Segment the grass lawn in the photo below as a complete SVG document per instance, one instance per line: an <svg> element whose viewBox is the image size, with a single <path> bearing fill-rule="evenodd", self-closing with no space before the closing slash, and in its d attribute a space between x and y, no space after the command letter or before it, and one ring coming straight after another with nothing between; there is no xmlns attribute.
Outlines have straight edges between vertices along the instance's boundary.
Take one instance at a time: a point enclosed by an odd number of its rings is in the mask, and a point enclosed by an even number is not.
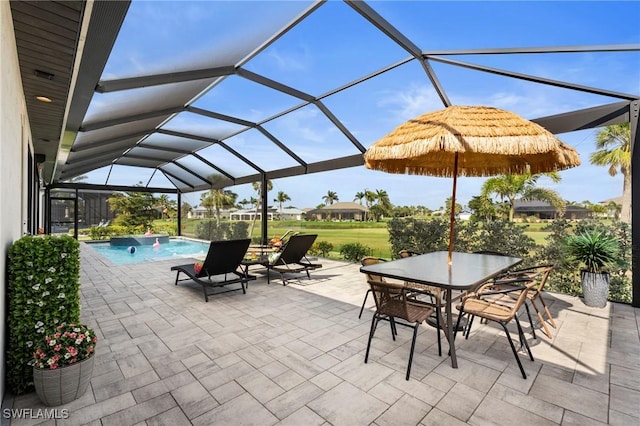
<svg viewBox="0 0 640 426"><path fill-rule="evenodd" d="M333 252L331 257L339 257L340 248L343 244L358 242L373 249L372 255L377 257L390 258L390 250L389 235L386 226L379 228L358 228L344 229L322 228L312 228L312 229L300 227L296 229L292 227L269 227L269 236L282 235L289 229L301 232L318 234L317 242L322 241L330 242L334 247Z"/></svg>
<svg viewBox="0 0 640 426"><path fill-rule="evenodd" d="M291 221L270 221L268 225L268 237L283 236L289 230L298 232L319 234L316 241L327 241L335 246L329 257L341 258L339 253L341 246L347 243L358 243L370 247L373 251L372 256L387 258L392 258L388 231L386 222L351 222ZM526 233L530 237L534 239L537 244L546 244L545 237L549 234L541 229L548 224L542 223L528 223ZM195 227L200 219L186 219L182 222L184 235L195 236ZM261 223L257 220L253 233L254 239L260 235Z"/></svg>

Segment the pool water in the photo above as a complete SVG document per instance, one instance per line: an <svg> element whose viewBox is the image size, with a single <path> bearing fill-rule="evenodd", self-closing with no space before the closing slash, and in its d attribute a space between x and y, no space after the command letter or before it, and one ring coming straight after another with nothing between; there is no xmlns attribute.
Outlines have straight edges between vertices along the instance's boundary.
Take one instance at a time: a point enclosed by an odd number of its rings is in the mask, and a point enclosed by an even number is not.
<svg viewBox="0 0 640 426"><path fill-rule="evenodd" d="M100 254L104 256L114 263L118 265L132 264L165 260L179 258L201 257L206 255L211 242L203 242L175 239L171 239L169 243L165 243L156 248L151 245L143 245L135 246L135 253L130 253L127 246L111 246L110 243L92 243L88 245Z"/></svg>

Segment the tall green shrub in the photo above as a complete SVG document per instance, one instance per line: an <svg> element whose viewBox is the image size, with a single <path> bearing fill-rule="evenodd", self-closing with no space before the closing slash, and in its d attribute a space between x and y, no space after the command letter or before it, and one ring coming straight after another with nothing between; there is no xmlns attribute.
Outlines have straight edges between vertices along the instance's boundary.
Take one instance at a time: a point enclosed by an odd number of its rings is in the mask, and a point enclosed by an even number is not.
<svg viewBox="0 0 640 426"><path fill-rule="evenodd" d="M476 235L476 240L479 244L469 251L492 251L499 252L524 259L522 263L519 267L526 267L535 265L533 254L538 248L534 240L524 233L527 227L505 220L484 221Z"/></svg>
<svg viewBox="0 0 640 426"><path fill-rule="evenodd" d="M533 262L531 253L537 248L534 240L525 234L526 227L506 221L467 221L457 220L454 229L454 250L462 252L487 251L501 252L513 256L523 258L523 265L530 266ZM422 253L448 250L450 224L448 219L442 218L434 218L427 220L423 220L412 218L394 218L388 223L389 235L392 252L395 257L400 250L407 249Z"/></svg>
<svg viewBox="0 0 640 426"><path fill-rule="evenodd" d="M78 323L80 319L79 284L79 243L70 236L47 236L26 236L13 243L9 250L8 317L7 374L7 383L15 394L20 394L30 389L33 381L31 362L34 342L41 340L46 332L57 325L66 322Z"/></svg>
<svg viewBox="0 0 640 426"><path fill-rule="evenodd" d="M249 223L244 221L237 221L232 223L231 228L231 232L230 239L245 239L248 235Z"/></svg>
<svg viewBox="0 0 640 426"><path fill-rule="evenodd" d="M567 219L556 219L541 229L549 234L545 237L545 245L540 247L535 256L537 263L542 264L553 264L554 268L551 273L545 289L573 295L577 295L581 294L581 285L577 273L579 266L570 260L566 254L564 248L566 239L573 234L572 225Z"/></svg>
<svg viewBox="0 0 640 426"><path fill-rule="evenodd" d="M248 223L244 222L234 222L231 224L226 222L222 222L219 224L213 220L208 220L206 221L202 221L197 224L195 230L196 238L212 241L239 239L247 238L248 232Z"/></svg>
<svg viewBox="0 0 640 426"><path fill-rule="evenodd" d="M363 258L372 254L372 249L369 247L358 242L353 243L348 243L341 246L340 253L345 260L355 262L359 261Z"/></svg>
<svg viewBox="0 0 640 426"><path fill-rule="evenodd" d="M393 218L388 224L389 235L393 256L397 256L398 252L404 249L425 253L447 249L449 224L446 220L439 218L428 220L421 220L413 218Z"/></svg>
<svg viewBox="0 0 640 426"><path fill-rule="evenodd" d="M631 229L629 225L620 221L614 221L610 226L606 221L596 220L582 220L574 224L564 219L556 219L541 230L548 232L545 242L536 255L537 263L551 263L555 265L549 279L548 290L575 295L580 295L582 291L581 287L580 274L581 265L571 259L564 250L565 242L571 235L586 232L601 232L615 236L618 242L618 255L615 263L610 269L611 277L609 292L609 300L627 303L631 302Z"/></svg>

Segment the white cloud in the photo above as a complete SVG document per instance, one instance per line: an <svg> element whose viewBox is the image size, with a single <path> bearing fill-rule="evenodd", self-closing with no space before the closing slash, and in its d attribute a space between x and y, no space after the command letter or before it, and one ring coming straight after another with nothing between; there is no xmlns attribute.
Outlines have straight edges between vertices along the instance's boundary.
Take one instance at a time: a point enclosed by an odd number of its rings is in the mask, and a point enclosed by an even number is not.
<svg viewBox="0 0 640 426"><path fill-rule="evenodd" d="M281 118L278 122L278 126L281 130L286 131L287 138L295 140L295 138L308 140L309 141L319 143L325 142L328 127L323 126L323 123L319 120L320 112L315 108L307 107L289 114Z"/></svg>
<svg viewBox="0 0 640 426"><path fill-rule="evenodd" d="M293 52L287 52L274 48L269 49L265 54L264 59L267 59L279 72L300 71L306 70L312 62L312 57L307 47L299 44L297 47L297 51Z"/></svg>
<svg viewBox="0 0 640 426"><path fill-rule="evenodd" d="M395 122L402 122L430 111L434 111L443 107L442 102L433 88L422 83L413 82L405 89L393 92L389 91L381 92L382 97L377 104L379 107L388 108L393 117L389 118Z"/></svg>

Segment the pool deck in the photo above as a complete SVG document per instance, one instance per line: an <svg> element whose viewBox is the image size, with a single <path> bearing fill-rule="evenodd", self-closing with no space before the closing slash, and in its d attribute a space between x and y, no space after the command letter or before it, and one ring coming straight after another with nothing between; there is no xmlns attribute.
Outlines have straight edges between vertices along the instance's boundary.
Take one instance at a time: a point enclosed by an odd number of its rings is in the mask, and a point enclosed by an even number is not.
<svg viewBox="0 0 640 426"><path fill-rule="evenodd" d="M388 327L381 323L374 339L369 364L363 362L372 312L370 303L361 320L358 314L367 286L356 264L320 259L324 267L283 287L275 274L270 286L259 268L252 269L259 277L250 283L247 293L234 292L213 296L205 304L201 287L190 283L175 285L170 266L183 263L185 259L114 267L85 245L81 243L82 320L94 328L99 336L95 368L89 390L80 399L56 409L68 409L67 420L13 419L10 425L191 425L429 425L433 424L572 425L640 425L640 310L623 304L609 303L605 309L589 308L578 298L552 293L544 294L558 325L551 340L541 335L532 340L525 314L521 318L536 361L521 357L529 378L522 379L503 332L495 325L475 325L469 340L457 340L459 369L452 368L443 342L443 356L438 358L435 329L426 325L420 327L410 380L404 379L412 330L399 327L396 342L391 339ZM34 393L14 397L6 394L2 408L45 408ZM3 417L2 426L10 422Z"/></svg>

